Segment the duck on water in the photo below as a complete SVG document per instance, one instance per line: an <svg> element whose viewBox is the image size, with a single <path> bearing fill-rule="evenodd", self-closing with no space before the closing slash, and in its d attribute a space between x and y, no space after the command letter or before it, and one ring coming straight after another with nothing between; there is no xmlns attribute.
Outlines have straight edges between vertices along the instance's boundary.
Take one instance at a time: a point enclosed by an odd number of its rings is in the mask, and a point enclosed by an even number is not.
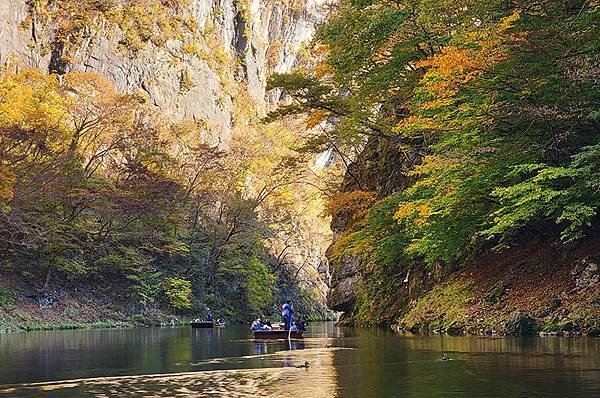
<svg viewBox="0 0 600 398"><path fill-rule="evenodd" d="M447 353L444 353L440 361L444 362L448 362L453 360L454 359L450 359Z"/></svg>

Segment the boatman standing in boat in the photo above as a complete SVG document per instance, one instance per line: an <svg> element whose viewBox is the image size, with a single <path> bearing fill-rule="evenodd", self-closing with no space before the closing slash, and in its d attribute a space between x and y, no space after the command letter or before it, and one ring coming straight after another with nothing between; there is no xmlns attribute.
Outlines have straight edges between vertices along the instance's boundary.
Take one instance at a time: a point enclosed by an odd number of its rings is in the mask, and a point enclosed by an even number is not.
<svg viewBox="0 0 600 398"><path fill-rule="evenodd" d="M209 321L213 321L213 318L212 313L210 309L210 308L207 307L207 320Z"/></svg>
<svg viewBox="0 0 600 398"><path fill-rule="evenodd" d="M282 306L282 316L285 330L291 329L290 328L292 324L293 312L293 311L290 300L286 300Z"/></svg>

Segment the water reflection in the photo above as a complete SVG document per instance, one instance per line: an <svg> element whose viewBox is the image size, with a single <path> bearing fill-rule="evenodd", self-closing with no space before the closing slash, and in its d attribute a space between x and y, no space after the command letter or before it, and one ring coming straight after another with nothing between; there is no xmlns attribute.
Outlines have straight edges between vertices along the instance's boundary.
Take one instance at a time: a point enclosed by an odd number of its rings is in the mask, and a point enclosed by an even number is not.
<svg viewBox="0 0 600 398"><path fill-rule="evenodd" d="M97 396L147 396L166 397L196 395L200 393L207 397L217 396L238 397L261 396L269 397L276 396L285 396L290 391L299 391L305 397L332 397L336 395L337 377L333 365L333 351L329 350L309 349L303 352L295 350L276 353L263 358L274 367L259 369L222 370L165 374L77 379L66 381L25 384L0 388L0 395L13 396L38 396L51 393L53 397L90 395ZM308 360L316 370L298 368L296 365ZM248 361L257 359L246 357Z"/></svg>
<svg viewBox="0 0 600 398"><path fill-rule="evenodd" d="M306 338L301 341L254 341L246 328L202 329L180 328L47 332L0 335L0 392L0 396L191 396L288 396L292 390L305 397L541 397L600 396L600 339L455 337L441 336L421 337L396 335L387 330L338 328L330 323L312 324ZM442 363L439 359L446 351L454 361ZM309 369L296 367L309 361Z"/></svg>
<svg viewBox="0 0 600 398"><path fill-rule="evenodd" d="M504 397L508 396L527 397L577 397L600 396L600 339L455 337L443 336L389 336L369 337L370 332L358 330L343 342L358 348L353 352L337 352L334 357L334 366L339 374L339 396L458 397ZM447 352L454 361L444 363L439 360L443 352ZM359 384L353 380L363 380Z"/></svg>
<svg viewBox="0 0 600 398"><path fill-rule="evenodd" d="M260 355L268 353L267 352L267 346L266 342L255 342L254 345L254 352L256 355Z"/></svg>

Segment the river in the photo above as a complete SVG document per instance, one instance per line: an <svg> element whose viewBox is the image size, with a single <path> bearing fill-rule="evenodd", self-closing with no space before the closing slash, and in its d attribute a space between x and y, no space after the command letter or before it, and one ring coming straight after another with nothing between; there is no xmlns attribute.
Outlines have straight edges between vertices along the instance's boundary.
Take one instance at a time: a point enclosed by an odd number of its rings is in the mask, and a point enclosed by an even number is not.
<svg viewBox="0 0 600 398"><path fill-rule="evenodd" d="M32 396L68 397L73 396L121 396L284 397L289 396L312 397L600 397L600 338L551 338L402 336L387 330L336 327L333 323L312 323L304 341L280 342L258 342L251 339L247 328L235 325L221 329L151 328L33 332L0 334L0 395L13 397ZM445 351L452 361L439 361ZM310 368L296 368L307 360Z"/></svg>

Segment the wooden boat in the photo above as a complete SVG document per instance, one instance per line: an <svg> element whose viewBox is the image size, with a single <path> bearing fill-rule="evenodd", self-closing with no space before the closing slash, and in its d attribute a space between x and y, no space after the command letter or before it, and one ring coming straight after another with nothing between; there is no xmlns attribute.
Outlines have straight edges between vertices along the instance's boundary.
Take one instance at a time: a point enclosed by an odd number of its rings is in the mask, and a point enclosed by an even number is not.
<svg viewBox="0 0 600 398"><path fill-rule="evenodd" d="M288 331L284 329L273 329L275 330L252 331L253 335L255 339L266 339L277 340L288 339ZM290 338L295 339L303 339L303 333L302 329L297 331L292 331L289 335Z"/></svg>
<svg viewBox="0 0 600 398"><path fill-rule="evenodd" d="M199 320L195 320L197 321L192 321L191 324L192 328L212 328L215 326L214 325L213 321Z"/></svg>

